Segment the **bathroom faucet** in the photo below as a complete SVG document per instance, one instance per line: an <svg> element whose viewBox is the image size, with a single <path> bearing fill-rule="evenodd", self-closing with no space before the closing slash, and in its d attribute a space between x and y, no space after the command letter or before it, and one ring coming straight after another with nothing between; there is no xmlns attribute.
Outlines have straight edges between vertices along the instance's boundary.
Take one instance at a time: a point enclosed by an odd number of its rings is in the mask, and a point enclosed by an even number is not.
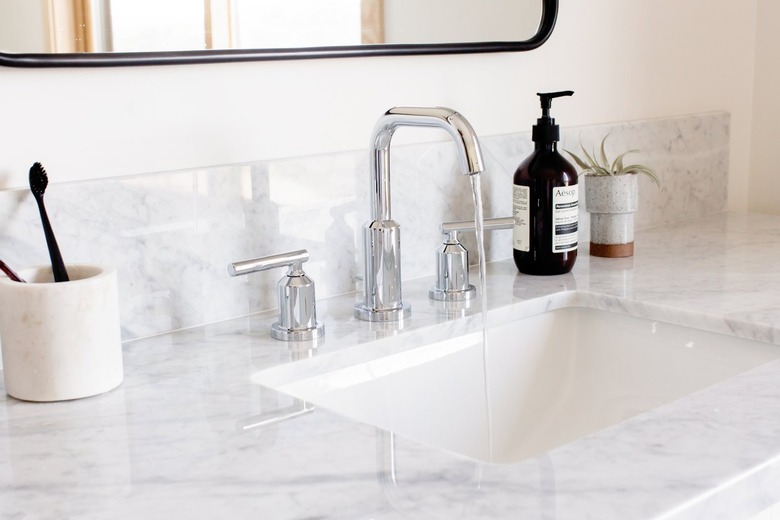
<svg viewBox="0 0 780 520"><path fill-rule="evenodd" d="M303 270L302 264L309 259L308 251L304 249L228 264L228 274L233 277L245 275L261 271L283 267L288 269L286 276L277 283L277 292L279 319L271 326L271 336L275 339L283 341L312 341L319 342L324 335L324 325L317 321L316 310L315 285Z"/></svg>
<svg viewBox="0 0 780 520"><path fill-rule="evenodd" d="M372 131L370 164L371 186L371 221L365 225L363 235L364 257L364 300L356 304L354 313L357 318L368 321L401 321L410 314L410 307L402 301L400 263L400 226L391 218L390 177L390 145L393 134L400 126L435 127L445 129L456 142L461 169L464 175L476 175L484 170L480 146L475 132L467 120L460 114L452 109L440 107L397 107L389 110L379 118Z"/></svg>
<svg viewBox="0 0 780 520"><path fill-rule="evenodd" d="M475 220L447 222L441 225L441 232L447 236L436 252L436 261L437 271L436 284L429 290L429 297L434 300L448 302L458 302L470 300L476 295L476 288L469 283L469 261L468 252L458 238L458 233L467 232L475 232ZM483 218L483 231L512 229L514 224L514 217L504 217L500 218Z"/></svg>

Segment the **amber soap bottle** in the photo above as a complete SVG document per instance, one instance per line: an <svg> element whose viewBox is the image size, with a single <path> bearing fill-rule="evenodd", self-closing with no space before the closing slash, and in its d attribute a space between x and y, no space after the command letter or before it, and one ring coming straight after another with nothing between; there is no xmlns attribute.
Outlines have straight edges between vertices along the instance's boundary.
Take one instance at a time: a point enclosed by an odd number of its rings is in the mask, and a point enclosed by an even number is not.
<svg viewBox="0 0 780 520"><path fill-rule="evenodd" d="M567 273L573 268L577 257L578 235L578 177L574 166L557 151L557 143L560 138L560 131L550 113L553 98L573 95L573 90L538 94L541 100L542 116L533 127L531 135L536 149L516 170L513 181L513 253L515 264L520 272L533 275L553 275Z"/></svg>

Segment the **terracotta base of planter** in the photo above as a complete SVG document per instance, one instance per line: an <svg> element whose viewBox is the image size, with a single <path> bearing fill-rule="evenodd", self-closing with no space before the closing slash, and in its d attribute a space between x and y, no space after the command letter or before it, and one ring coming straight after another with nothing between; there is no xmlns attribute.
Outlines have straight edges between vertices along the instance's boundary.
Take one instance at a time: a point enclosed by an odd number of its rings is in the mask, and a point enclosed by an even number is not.
<svg viewBox="0 0 780 520"><path fill-rule="evenodd" d="M612 258L620 258L633 256L634 250L634 241L626 244L598 244L591 242L590 245L590 255L594 256Z"/></svg>

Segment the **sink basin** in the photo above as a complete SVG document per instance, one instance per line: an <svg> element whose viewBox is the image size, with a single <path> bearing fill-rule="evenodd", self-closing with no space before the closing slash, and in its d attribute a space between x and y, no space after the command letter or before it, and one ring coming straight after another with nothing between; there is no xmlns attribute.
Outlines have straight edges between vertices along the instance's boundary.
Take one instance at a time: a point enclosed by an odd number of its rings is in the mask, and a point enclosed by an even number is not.
<svg viewBox="0 0 780 520"><path fill-rule="evenodd" d="M319 375L276 386L276 389L343 415L470 458L497 463L513 463L563 445L780 357L779 346L587 308L569 307L522 319L489 328L488 347L484 353L481 332L448 339Z"/></svg>

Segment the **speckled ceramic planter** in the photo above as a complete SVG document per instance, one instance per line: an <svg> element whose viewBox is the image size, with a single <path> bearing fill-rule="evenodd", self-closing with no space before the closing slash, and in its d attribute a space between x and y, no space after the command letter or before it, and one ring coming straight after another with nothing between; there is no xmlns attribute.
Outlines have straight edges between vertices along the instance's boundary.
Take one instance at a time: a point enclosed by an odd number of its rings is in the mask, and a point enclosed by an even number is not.
<svg viewBox="0 0 780 520"><path fill-rule="evenodd" d="M584 179L585 185L585 201L586 209L590 214L590 252L591 256L610 257L628 257L633 255L634 245L634 213L638 208L638 192L637 173L615 176L600 176L586 175Z"/></svg>

